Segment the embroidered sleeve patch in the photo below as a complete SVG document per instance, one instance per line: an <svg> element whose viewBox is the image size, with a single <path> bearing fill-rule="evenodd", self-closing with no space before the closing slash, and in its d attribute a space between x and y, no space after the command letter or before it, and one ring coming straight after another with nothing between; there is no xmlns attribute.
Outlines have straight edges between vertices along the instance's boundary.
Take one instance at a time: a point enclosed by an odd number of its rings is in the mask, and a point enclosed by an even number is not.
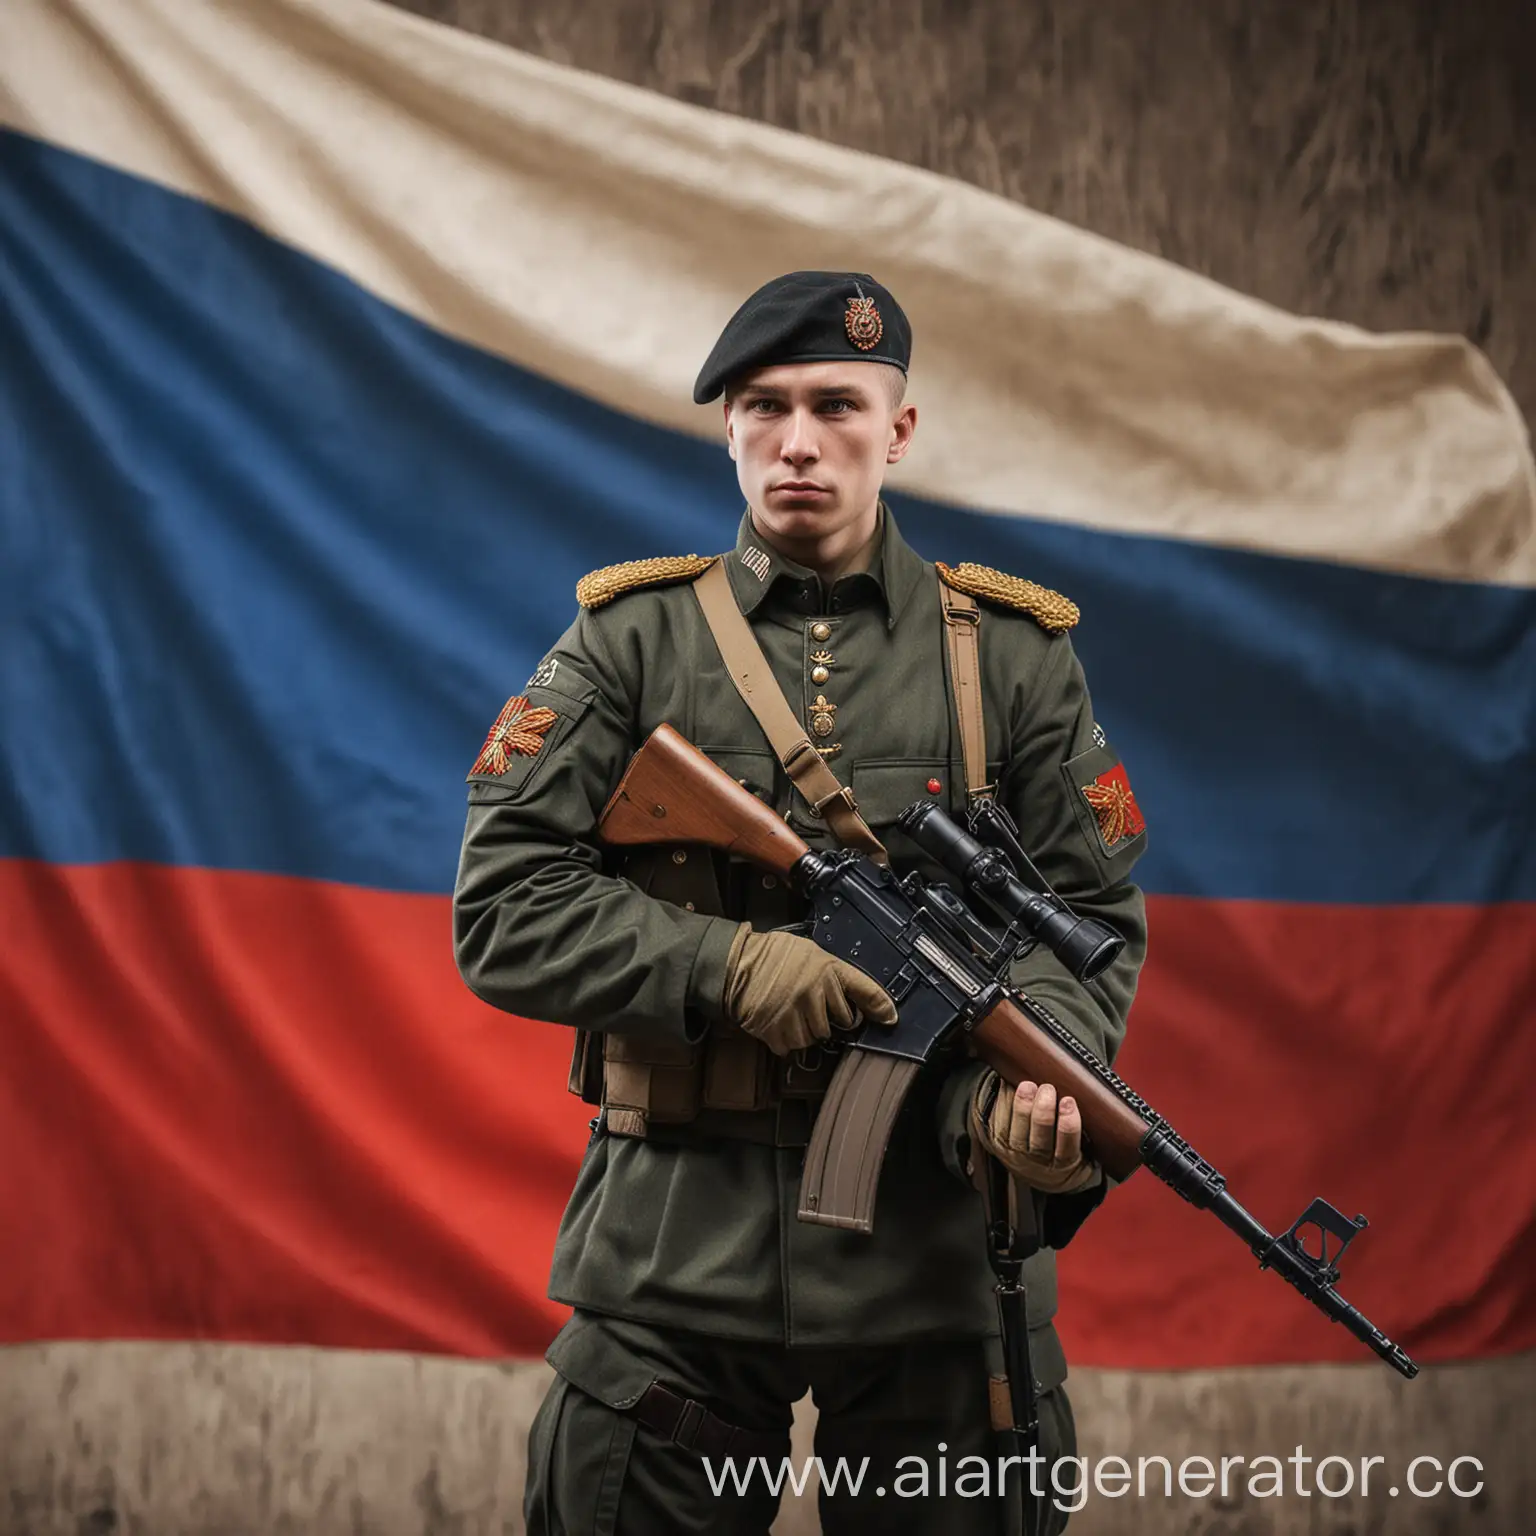
<svg viewBox="0 0 1536 1536"><path fill-rule="evenodd" d="M1146 823L1134 797L1125 768L1117 764L1081 787L1081 793L1094 812L1105 849L1110 851L1120 843L1145 831Z"/></svg>
<svg viewBox="0 0 1536 1536"><path fill-rule="evenodd" d="M485 743L471 770L471 774L487 774L498 776L505 774L516 756L535 756L543 746L545 735L559 717L552 709L531 707L527 696L517 695L507 701L488 735Z"/></svg>

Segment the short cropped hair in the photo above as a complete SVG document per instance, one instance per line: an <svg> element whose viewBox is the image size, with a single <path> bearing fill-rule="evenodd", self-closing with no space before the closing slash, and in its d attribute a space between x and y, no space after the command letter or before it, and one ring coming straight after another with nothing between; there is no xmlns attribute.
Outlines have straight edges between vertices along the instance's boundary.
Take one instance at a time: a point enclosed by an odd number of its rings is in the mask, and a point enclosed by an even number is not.
<svg viewBox="0 0 1536 1536"><path fill-rule="evenodd" d="M905 371L893 364L885 363L873 364L879 369L884 377L884 382L892 411L898 410L903 405L907 384L907 375Z"/></svg>

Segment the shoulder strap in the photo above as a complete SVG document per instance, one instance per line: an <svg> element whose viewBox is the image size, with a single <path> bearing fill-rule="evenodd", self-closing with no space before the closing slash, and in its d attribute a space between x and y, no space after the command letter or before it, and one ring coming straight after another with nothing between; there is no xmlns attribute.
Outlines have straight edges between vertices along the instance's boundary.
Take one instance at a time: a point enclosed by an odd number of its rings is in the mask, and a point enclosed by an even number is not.
<svg viewBox="0 0 1536 1536"><path fill-rule="evenodd" d="M986 781L986 748L979 655L980 609L974 597L953 587L940 577L940 592L964 761L968 801L991 796L994 787Z"/></svg>
<svg viewBox="0 0 1536 1536"><path fill-rule="evenodd" d="M840 844L861 850L882 863L888 862L886 850L858 812L851 790L840 783L817 751L778 686L747 619L741 613L732 590L724 560L715 562L694 581L694 590L732 682L755 717L800 795L826 820Z"/></svg>

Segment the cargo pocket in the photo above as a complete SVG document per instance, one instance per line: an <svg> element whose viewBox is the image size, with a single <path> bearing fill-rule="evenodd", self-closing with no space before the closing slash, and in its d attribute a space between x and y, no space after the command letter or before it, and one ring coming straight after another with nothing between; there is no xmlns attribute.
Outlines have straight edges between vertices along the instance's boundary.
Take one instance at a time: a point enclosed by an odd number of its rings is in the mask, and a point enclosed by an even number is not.
<svg viewBox="0 0 1536 1536"><path fill-rule="evenodd" d="M636 1420L557 1373L531 1428L528 1451L528 1485L524 1508L529 1536L614 1536L636 1428Z"/></svg>
<svg viewBox="0 0 1536 1536"><path fill-rule="evenodd" d="M609 1336L600 1320L579 1311L559 1332L546 1353L546 1360L558 1373L551 1394L559 1390L558 1421L551 1424L545 1478L550 1490L544 1504L560 1517L545 1530L530 1523L530 1536L587 1536L611 1536L616 1525L638 1424L632 1411L656 1376L650 1367ZM530 1439L530 1477L536 1466Z"/></svg>

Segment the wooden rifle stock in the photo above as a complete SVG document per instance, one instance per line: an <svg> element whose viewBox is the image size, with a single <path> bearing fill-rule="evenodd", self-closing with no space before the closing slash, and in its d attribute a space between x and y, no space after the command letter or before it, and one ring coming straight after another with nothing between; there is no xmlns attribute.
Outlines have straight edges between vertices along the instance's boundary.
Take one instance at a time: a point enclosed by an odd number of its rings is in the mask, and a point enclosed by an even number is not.
<svg viewBox="0 0 1536 1536"><path fill-rule="evenodd" d="M702 844L734 854L788 879L794 866L810 849L771 808L745 789L668 724L658 725L632 759L598 820L598 831L607 843L624 846L668 842Z"/></svg>
<svg viewBox="0 0 1536 1536"><path fill-rule="evenodd" d="M977 1055L998 1073L1005 1083L1016 1085L1022 1081L1053 1084L1059 1099L1071 1096L1079 1105L1088 1149L1115 1179L1124 1181L1142 1162L1140 1145L1149 1128L1148 1123L1091 1070L1031 1019L1020 1005L1004 997L980 1021L970 1035Z"/></svg>

